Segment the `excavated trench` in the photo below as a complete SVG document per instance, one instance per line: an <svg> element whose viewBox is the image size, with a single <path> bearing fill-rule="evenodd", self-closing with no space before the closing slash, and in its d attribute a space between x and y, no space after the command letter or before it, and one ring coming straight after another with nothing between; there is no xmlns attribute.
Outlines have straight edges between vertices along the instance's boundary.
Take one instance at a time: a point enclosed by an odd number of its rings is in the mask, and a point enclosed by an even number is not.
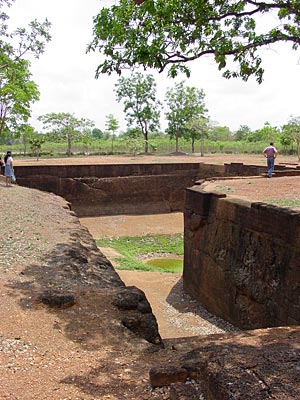
<svg viewBox="0 0 300 400"><path fill-rule="evenodd" d="M100 248L101 252L107 256L117 270L118 273L127 286L135 285L145 292L147 298L151 305L153 312L157 319L160 334L163 339L220 333L234 330L234 327L222 320L210 314L196 302L183 292L181 273L169 274L171 273L133 271L118 270L118 264L117 260L120 255L114 250L110 248ZM80 218L81 224L88 228L95 240L103 237L134 236L142 236L148 234L173 234L183 232L183 217L182 213L146 215L141 216L125 215L88 218ZM157 258L157 255L151 255L150 258Z"/></svg>

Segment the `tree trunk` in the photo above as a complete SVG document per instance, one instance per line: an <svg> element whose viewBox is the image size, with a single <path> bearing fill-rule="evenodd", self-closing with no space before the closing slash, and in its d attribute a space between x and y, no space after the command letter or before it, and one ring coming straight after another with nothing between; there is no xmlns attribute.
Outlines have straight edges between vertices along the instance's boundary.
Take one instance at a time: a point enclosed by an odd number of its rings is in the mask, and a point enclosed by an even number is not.
<svg viewBox="0 0 300 400"><path fill-rule="evenodd" d="M111 151L113 155L114 149L114 134L112 134L112 142Z"/></svg>
<svg viewBox="0 0 300 400"><path fill-rule="evenodd" d="M68 135L67 140L68 145L67 154L70 158L71 155L71 139L70 135Z"/></svg>
<svg viewBox="0 0 300 400"><path fill-rule="evenodd" d="M145 153L148 154L149 147L148 140L148 131L146 130L144 135L145 141Z"/></svg>
<svg viewBox="0 0 300 400"><path fill-rule="evenodd" d="M148 153L149 148L148 144L148 140L145 139L145 145L144 150L147 155Z"/></svg>
<svg viewBox="0 0 300 400"><path fill-rule="evenodd" d="M201 137L200 150L200 156L203 157L204 155L204 132L202 129L201 133Z"/></svg>
<svg viewBox="0 0 300 400"><path fill-rule="evenodd" d="M196 139L192 138L192 153L196 152L195 151L195 140Z"/></svg>
<svg viewBox="0 0 300 400"><path fill-rule="evenodd" d="M297 151L298 161L300 161L300 144L298 141L297 143Z"/></svg>
<svg viewBox="0 0 300 400"><path fill-rule="evenodd" d="M177 131L176 132L175 138L176 140L176 150L175 150L177 154L179 151L179 142L178 144L179 139L179 135Z"/></svg>

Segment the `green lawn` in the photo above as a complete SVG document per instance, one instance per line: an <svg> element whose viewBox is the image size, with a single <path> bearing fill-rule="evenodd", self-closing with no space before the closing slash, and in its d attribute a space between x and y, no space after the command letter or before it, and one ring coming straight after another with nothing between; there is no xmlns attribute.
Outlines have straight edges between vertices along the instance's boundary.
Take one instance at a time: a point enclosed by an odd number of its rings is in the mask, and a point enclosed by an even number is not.
<svg viewBox="0 0 300 400"><path fill-rule="evenodd" d="M300 207L300 200L294 199L286 199L282 200L276 199L269 199L265 201L268 202L266 203L272 204L283 207Z"/></svg>
<svg viewBox="0 0 300 400"><path fill-rule="evenodd" d="M151 252L156 254L153 258L157 259L159 258L158 254L166 254L183 255L183 234L177 234L173 235L150 235L139 237L102 238L96 241L98 247L111 247L121 254L123 255L115 260L119 263L118 269L139 270L150 271L173 272L179 272L182 270L182 266L178 267L178 260L169 259L169 261L159 262L160 265L155 265L143 262L139 260L140 257L151 256Z"/></svg>

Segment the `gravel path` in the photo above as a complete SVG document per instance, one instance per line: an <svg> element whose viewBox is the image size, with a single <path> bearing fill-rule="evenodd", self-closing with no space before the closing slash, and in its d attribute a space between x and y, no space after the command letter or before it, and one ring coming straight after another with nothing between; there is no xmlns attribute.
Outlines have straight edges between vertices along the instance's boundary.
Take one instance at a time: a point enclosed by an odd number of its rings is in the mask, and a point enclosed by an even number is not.
<svg viewBox="0 0 300 400"><path fill-rule="evenodd" d="M0 224L0 267L7 269L15 264L20 264L25 265L29 262L38 261L52 247L53 243L68 237L67 232L63 233L61 230L57 229L60 225L60 220L65 216L64 209L59 207L65 202L57 196L44 193L37 190L29 189L15 185L6 188L2 176L0 182L0 195L2 200Z"/></svg>
<svg viewBox="0 0 300 400"><path fill-rule="evenodd" d="M160 333L163 339L171 338L188 337L199 335L206 335L234 331L238 329L225 321L212 315L188 295L183 292L183 284L181 274L171 274L155 272L146 272L118 270L118 272L124 282L128 285L135 285L144 291L151 305L153 312L157 319Z"/></svg>

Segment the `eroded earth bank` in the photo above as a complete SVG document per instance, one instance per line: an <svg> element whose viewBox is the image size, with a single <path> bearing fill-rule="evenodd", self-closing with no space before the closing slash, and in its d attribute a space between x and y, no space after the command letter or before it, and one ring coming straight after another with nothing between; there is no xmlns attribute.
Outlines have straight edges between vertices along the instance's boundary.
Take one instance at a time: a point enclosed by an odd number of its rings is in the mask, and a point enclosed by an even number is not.
<svg viewBox="0 0 300 400"><path fill-rule="evenodd" d="M298 371L300 350L300 336L298 327L289 327L185 338L169 338L162 341L157 329L156 322L146 299L139 290L126 286L113 268L109 260L98 250L90 233L80 222L64 200L57 196L18 186L8 188L0 185L1 198L10 199L2 203L0 220L2 236L0 240L1 331L0 398L7 399L170 399L257 399L300 399ZM178 281L172 286L179 287Z"/></svg>
<svg viewBox="0 0 300 400"><path fill-rule="evenodd" d="M82 225L64 200L57 196L18 186L7 188L1 184L1 195L10 199L1 207L1 259L1 337L1 380L0 399L130 399L169 398L169 388L152 388L149 383L149 370L163 362L173 362L173 341L169 338L164 349L149 303L140 291L125 285L113 268L110 262L98 249L89 231ZM187 306L191 304L196 311L195 303L188 298L180 298L181 290L180 286L173 295L184 309L183 315L187 315ZM174 322L174 336L178 336L179 324L175 322L174 315L168 315ZM180 285L173 276L173 286ZM223 332L223 327L216 327L216 332ZM190 316L196 318L192 312Z"/></svg>

